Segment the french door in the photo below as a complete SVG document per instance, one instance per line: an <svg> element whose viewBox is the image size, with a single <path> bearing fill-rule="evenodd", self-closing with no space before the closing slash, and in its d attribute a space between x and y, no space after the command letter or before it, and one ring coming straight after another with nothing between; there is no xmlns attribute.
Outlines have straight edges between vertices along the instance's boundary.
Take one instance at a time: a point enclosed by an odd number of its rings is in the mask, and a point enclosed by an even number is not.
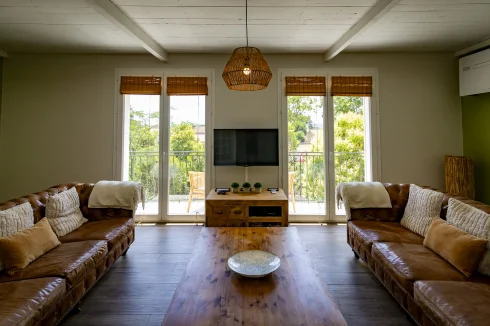
<svg viewBox="0 0 490 326"><path fill-rule="evenodd" d="M211 188L210 181L208 152L211 142L211 112L212 104L210 95L196 94L186 91L180 91L176 96L174 90L170 91L168 84L171 80L191 78L205 79L206 89L211 89L213 73L202 71L163 71L153 70L149 71L119 70L116 84L120 83L121 76L158 76L162 82L160 94L117 94L116 123L122 128L116 128L116 146L115 179L127 180L140 182L145 186L146 203L144 209L141 204L136 211L136 220L147 222L202 222L204 218L204 198Z"/></svg>
<svg viewBox="0 0 490 326"><path fill-rule="evenodd" d="M290 222L302 222L345 221L345 212L342 206L337 206L335 202L335 187L342 182L367 181L377 180L379 172L377 144L378 140L377 107L377 96L375 84L376 71L359 69L360 70L328 69L323 71L295 70L280 69L280 101L279 116L281 128L282 168L280 172L283 188L288 192L289 204ZM370 96L331 96L332 76L360 76L372 76L374 93ZM314 87L308 91L307 83L313 83ZM318 91L315 87L322 83L323 90Z"/></svg>

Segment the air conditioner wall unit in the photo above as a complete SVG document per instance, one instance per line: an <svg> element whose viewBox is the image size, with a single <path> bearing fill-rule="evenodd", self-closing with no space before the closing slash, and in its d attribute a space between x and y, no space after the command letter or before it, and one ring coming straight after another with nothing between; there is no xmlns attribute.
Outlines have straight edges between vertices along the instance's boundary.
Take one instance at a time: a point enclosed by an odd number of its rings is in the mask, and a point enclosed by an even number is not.
<svg viewBox="0 0 490 326"><path fill-rule="evenodd" d="M490 92L490 49L488 49L459 59L459 74L460 96L472 95Z"/></svg>

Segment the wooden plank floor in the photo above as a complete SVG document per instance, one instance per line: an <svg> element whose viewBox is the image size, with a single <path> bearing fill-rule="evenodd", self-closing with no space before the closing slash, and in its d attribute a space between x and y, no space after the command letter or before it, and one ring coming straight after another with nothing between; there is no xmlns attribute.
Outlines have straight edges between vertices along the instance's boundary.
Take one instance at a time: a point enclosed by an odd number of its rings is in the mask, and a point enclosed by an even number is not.
<svg viewBox="0 0 490 326"><path fill-rule="evenodd" d="M124 326L160 326L178 283L185 269L202 226L142 226L136 228L136 239L125 257L121 257L94 287L82 301L80 313L68 316L60 325L87 326ZM409 326L414 324L406 320L404 312L376 278L360 260L356 260L346 241L346 226L329 225L327 226L298 226L299 233L329 290L336 300L348 324L357 326L370 325L392 325Z"/></svg>

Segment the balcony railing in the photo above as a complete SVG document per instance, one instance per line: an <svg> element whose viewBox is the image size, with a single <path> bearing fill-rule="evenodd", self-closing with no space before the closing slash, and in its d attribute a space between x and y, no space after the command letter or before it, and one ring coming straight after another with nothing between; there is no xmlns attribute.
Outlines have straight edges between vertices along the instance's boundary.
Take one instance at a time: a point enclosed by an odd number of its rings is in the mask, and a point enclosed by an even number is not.
<svg viewBox="0 0 490 326"><path fill-rule="evenodd" d="M324 195L325 171L324 152L289 152L288 167L290 172L296 200L311 201L317 202L325 200ZM176 199L184 199L189 193L189 171L203 172L205 168L205 153L198 151L171 151L169 155L169 195ZM158 196L159 174L159 152L129 152L129 180L142 182L146 190L147 200L151 200ZM364 170L364 152L335 152L335 180L336 184L349 181L364 181L365 177Z"/></svg>
<svg viewBox="0 0 490 326"><path fill-rule="evenodd" d="M289 187L294 188L295 200L302 201L325 202L325 166L324 162L325 158L324 152L289 152L288 158L289 182ZM335 168L335 185L343 182L365 181L364 162L364 152L334 152Z"/></svg>
<svg viewBox="0 0 490 326"><path fill-rule="evenodd" d="M171 151L169 155L169 195L175 197L183 197L189 195L189 171L203 172L205 167L205 153L197 151ZM159 179L159 153L150 151L146 152L141 151L135 152L130 150L129 157L129 179L133 181L138 181L144 184L146 192L147 200L152 200L158 195Z"/></svg>

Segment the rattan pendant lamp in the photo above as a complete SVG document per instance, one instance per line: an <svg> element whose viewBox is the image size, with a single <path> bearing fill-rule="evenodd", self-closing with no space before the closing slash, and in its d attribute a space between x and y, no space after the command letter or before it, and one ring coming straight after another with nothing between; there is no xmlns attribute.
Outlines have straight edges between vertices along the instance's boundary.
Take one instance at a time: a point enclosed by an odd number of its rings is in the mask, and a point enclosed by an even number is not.
<svg viewBox="0 0 490 326"><path fill-rule="evenodd" d="M252 91L265 89L272 78L272 73L267 63L258 48L248 46L248 0L246 0L246 47L239 47L234 50L222 74L224 80L229 89L243 91Z"/></svg>

